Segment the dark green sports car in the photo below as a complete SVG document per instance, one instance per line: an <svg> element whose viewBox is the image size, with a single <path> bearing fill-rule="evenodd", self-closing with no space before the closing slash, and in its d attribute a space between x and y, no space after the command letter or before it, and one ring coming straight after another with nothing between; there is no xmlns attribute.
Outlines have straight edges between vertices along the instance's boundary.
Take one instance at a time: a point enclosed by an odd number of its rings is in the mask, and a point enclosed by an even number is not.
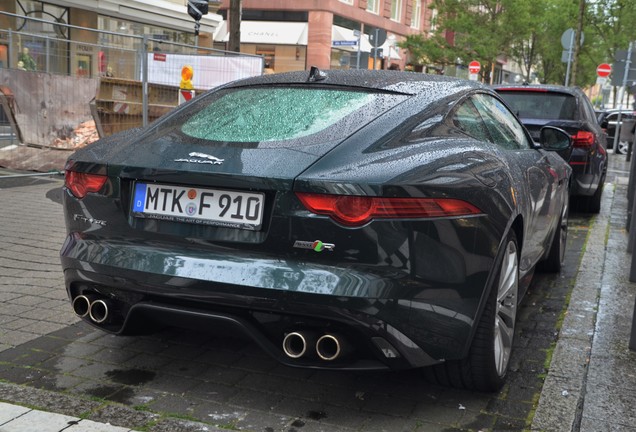
<svg viewBox="0 0 636 432"><path fill-rule="evenodd" d="M203 94L147 127L107 137L71 155L66 166L64 205L68 235L60 253L68 292L75 313L91 324L114 334L129 334L169 325L243 332L279 361L290 366L352 370L426 368L456 386L489 391L498 389L504 383L513 339L517 307L537 264L556 272L562 265L567 235L568 197L571 169L558 153L571 147L570 137L560 129L545 127L537 144L494 91L476 83L439 76L393 71L311 71L269 75L234 82Z"/></svg>

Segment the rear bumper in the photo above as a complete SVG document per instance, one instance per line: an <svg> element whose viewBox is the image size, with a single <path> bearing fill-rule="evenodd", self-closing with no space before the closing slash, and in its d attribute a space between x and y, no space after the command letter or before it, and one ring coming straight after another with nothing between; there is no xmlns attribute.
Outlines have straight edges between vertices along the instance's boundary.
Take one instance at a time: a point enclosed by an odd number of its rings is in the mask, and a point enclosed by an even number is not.
<svg viewBox="0 0 636 432"><path fill-rule="evenodd" d="M79 294L106 302L110 310L107 320L97 324L89 315L81 317L91 325L114 334L131 334L156 331L166 325L201 330L223 331L227 334L246 335L270 355L282 363L292 366L326 369L359 370L406 369L439 363L445 359L431 356L399 328L402 323L393 325L382 319L381 315L401 316L406 321L410 315L411 306L404 302L380 300L340 299L308 294L270 296L266 299L253 295L212 292L196 297L186 292L156 293L150 285L142 286L125 278L112 278L81 271L66 270L65 274L69 297L74 300ZM333 361L322 360L316 354L315 343L322 335L338 335L345 350L343 356ZM285 354L282 342L291 331L311 335L306 354L299 358L293 358ZM448 346L455 346L458 352L469 334L468 322L447 317L452 323L445 332ZM171 280L178 285L185 285L193 281ZM452 327L456 329L453 335L448 334Z"/></svg>
<svg viewBox="0 0 636 432"><path fill-rule="evenodd" d="M160 253L155 254L157 269L163 266L164 274L138 270L148 265L149 258L132 257L138 247L119 245L107 260L103 242L97 243L69 236L62 251L62 260L68 294L71 300L83 295L91 299L102 299L110 309L108 319L98 324L87 314L81 318L99 328L117 335L157 329L163 324L198 329L228 327L230 332L240 332L249 336L263 349L282 363L300 367L358 370L379 369L401 369L431 365L445 360L465 357L488 278L487 271L454 286L431 286L394 269L367 273L356 267L342 268L311 266L297 267L287 262L278 262L275 271L297 272L289 277L309 281L294 287L265 287L268 275L261 270L275 263L256 260L230 271L211 258L206 262L196 262L198 270L210 272L208 279L187 277L186 266L182 261L178 270L165 271L167 263L176 257L162 259ZM305 332L315 338L328 334L335 334L342 338L349 354L332 361L323 361L309 349L307 355L292 359L282 350L284 336L295 331ZM239 285L222 280L224 274L243 283Z"/></svg>
<svg viewBox="0 0 636 432"><path fill-rule="evenodd" d="M574 151L569 161L572 171L571 195L576 196L590 196L594 195L604 180L606 172L607 160L607 153L603 150L603 155L598 152L591 155L587 152L579 151Z"/></svg>

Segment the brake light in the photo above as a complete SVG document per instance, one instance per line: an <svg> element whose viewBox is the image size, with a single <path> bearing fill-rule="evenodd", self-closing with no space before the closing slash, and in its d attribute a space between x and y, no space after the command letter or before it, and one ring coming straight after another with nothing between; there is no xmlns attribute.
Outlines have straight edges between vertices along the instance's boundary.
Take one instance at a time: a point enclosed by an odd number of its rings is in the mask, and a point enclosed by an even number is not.
<svg viewBox="0 0 636 432"><path fill-rule="evenodd" d="M574 147L590 147L594 146L595 140L595 136L592 132L582 131L578 131L573 137L572 135L573 143Z"/></svg>
<svg viewBox="0 0 636 432"><path fill-rule="evenodd" d="M74 196L80 199L84 198L89 193L94 193L100 191L107 179L107 176L103 175L84 173L66 170L65 175L65 185L71 192Z"/></svg>
<svg viewBox="0 0 636 432"><path fill-rule="evenodd" d="M512 87L497 89L495 90L499 93L512 92L517 91L526 92L530 92L547 93L549 89L541 88L535 88L527 86L523 86L525 87Z"/></svg>
<svg viewBox="0 0 636 432"><path fill-rule="evenodd" d="M373 219L422 218L439 218L443 217L476 215L482 213L480 209L465 201L453 199L417 198L397 198L333 195L302 193L295 193L305 207L310 211L316 214L326 215L345 226L361 226Z"/></svg>

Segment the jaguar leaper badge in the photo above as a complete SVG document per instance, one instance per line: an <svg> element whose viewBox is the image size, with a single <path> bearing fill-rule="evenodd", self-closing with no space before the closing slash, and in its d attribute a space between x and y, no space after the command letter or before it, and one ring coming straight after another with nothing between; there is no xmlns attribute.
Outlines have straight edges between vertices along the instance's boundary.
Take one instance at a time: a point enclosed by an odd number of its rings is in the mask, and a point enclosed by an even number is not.
<svg viewBox="0 0 636 432"><path fill-rule="evenodd" d="M214 156L199 152L189 152L189 158L174 159L175 162L183 162L203 164L208 164L219 165L223 163L225 159L221 159Z"/></svg>
<svg viewBox="0 0 636 432"><path fill-rule="evenodd" d="M324 243L319 240L313 241L304 241L296 240L293 246L294 248L307 249L313 250L317 252L321 252L325 250L332 251L335 247L335 245L330 243Z"/></svg>

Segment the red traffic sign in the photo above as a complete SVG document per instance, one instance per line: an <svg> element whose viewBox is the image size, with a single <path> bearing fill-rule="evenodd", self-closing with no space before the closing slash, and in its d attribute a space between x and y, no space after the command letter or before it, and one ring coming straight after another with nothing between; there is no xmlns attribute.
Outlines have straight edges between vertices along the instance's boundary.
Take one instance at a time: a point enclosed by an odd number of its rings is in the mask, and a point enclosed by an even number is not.
<svg viewBox="0 0 636 432"><path fill-rule="evenodd" d="M598 76L604 78L609 76L612 70L611 65L606 63L599 65L596 70Z"/></svg>
<svg viewBox="0 0 636 432"><path fill-rule="evenodd" d="M470 73L473 74L478 74L480 70L481 66L479 62L477 61L473 61L469 63L468 68Z"/></svg>

